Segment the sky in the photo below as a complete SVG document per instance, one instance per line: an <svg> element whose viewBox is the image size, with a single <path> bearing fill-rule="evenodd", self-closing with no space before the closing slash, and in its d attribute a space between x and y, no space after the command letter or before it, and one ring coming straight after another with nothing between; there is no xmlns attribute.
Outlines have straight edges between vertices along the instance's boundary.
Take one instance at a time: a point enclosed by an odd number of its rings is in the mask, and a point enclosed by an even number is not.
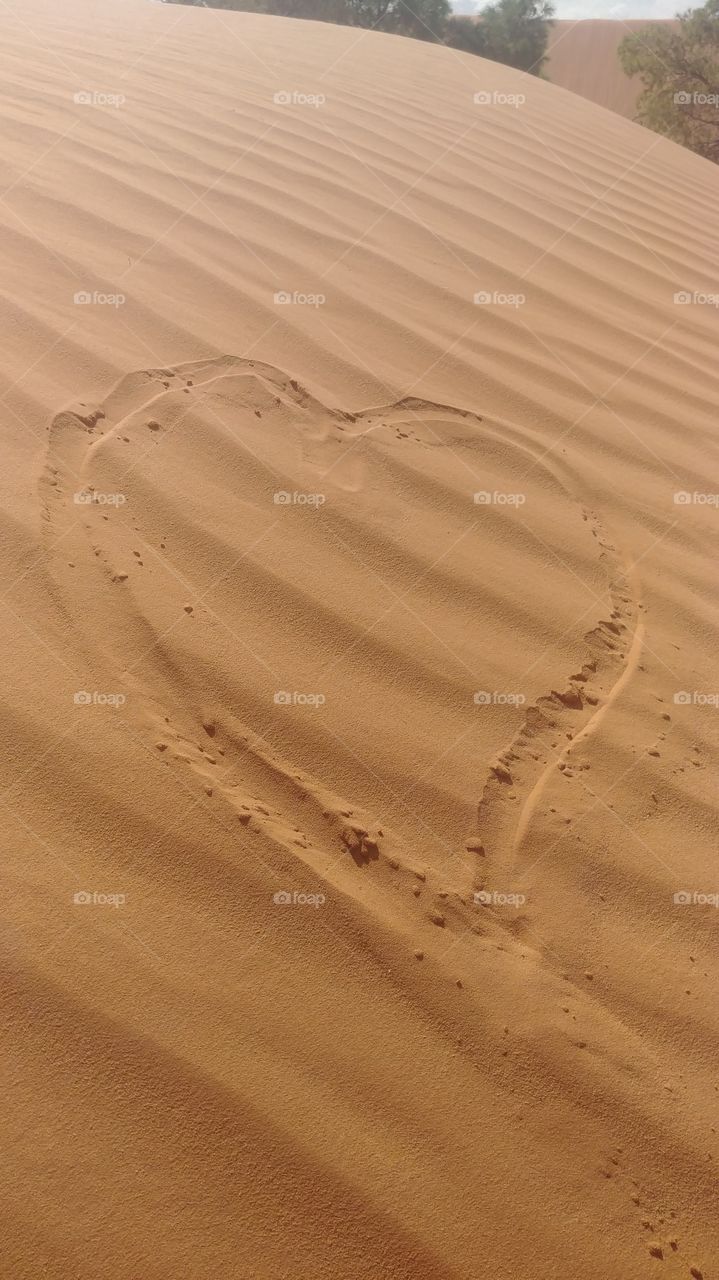
<svg viewBox="0 0 719 1280"><path fill-rule="evenodd" d="M587 18L627 19L632 18L645 19L674 17L677 12L682 12L693 3L701 3L703 0L555 0L556 14L558 18L576 19ZM453 7L457 13L473 13L484 7L484 0L453 0Z"/></svg>

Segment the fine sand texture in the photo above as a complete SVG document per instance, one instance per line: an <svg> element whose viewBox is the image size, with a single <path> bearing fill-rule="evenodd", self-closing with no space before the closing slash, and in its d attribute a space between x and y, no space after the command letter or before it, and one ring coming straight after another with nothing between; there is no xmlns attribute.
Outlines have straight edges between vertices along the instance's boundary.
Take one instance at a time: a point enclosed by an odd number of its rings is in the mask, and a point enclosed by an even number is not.
<svg viewBox="0 0 719 1280"><path fill-rule="evenodd" d="M1 724L3 1084L0 1276L23 1280L717 1280L717 790L717 312L716 167L564 89L441 47L334 26L151 3L9 0L0 15L2 197Z"/></svg>

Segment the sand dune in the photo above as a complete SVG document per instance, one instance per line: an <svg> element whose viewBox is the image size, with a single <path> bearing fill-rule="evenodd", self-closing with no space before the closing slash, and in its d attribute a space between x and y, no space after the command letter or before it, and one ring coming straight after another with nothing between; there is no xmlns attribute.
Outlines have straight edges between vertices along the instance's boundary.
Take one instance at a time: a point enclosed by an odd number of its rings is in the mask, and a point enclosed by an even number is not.
<svg viewBox="0 0 719 1280"><path fill-rule="evenodd" d="M619 46L627 35L653 24L643 20L586 19L578 21L558 20L553 23L549 43L549 56L545 68L545 75L554 83L629 118L635 118L637 100L642 89L641 81L624 73L618 57Z"/></svg>
<svg viewBox="0 0 719 1280"><path fill-rule="evenodd" d="M34 1L2 10L3 144L2 548L5 1117L2 1276L83 1280L282 1280L520 1280L716 1276L716 860L715 487L716 345L715 167L555 86L441 48L317 24L142 3L54 6Z"/></svg>

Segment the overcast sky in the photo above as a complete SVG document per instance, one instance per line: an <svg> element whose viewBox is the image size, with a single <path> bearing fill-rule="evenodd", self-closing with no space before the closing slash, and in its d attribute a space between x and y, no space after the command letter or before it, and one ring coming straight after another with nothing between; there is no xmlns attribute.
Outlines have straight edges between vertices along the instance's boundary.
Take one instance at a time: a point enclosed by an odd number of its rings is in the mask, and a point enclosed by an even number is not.
<svg viewBox="0 0 719 1280"><path fill-rule="evenodd" d="M555 0L557 18L587 18L643 18L647 19L671 17L693 5L701 4L703 0ZM459 13L473 13L484 7L483 0L453 0L455 11Z"/></svg>

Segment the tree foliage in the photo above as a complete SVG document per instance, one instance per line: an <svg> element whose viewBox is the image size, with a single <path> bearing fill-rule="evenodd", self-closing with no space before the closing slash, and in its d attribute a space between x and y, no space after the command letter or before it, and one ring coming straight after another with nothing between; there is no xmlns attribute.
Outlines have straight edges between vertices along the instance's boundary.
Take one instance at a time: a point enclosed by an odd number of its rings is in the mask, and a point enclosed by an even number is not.
<svg viewBox="0 0 719 1280"><path fill-rule="evenodd" d="M648 127L684 145L715 162L719 162L719 0L709 0L703 7L687 11L680 16L676 25L655 24L625 37L618 51L625 73L639 76L644 86L638 101L637 120Z"/></svg>
<svg viewBox="0 0 719 1280"><path fill-rule="evenodd" d="M441 39L447 22L451 14L450 0L346 0L351 22L357 26L408 35L421 39L436 40Z"/></svg>
<svg viewBox="0 0 719 1280"><path fill-rule="evenodd" d="M454 17L448 24L445 41L453 47L539 75L546 58L548 41L554 9L551 0L497 0L482 10L477 19L469 17Z"/></svg>
<svg viewBox="0 0 719 1280"><path fill-rule="evenodd" d="M259 9L264 12L280 16L320 20L341 24L349 24L350 20L348 0L257 0Z"/></svg>

